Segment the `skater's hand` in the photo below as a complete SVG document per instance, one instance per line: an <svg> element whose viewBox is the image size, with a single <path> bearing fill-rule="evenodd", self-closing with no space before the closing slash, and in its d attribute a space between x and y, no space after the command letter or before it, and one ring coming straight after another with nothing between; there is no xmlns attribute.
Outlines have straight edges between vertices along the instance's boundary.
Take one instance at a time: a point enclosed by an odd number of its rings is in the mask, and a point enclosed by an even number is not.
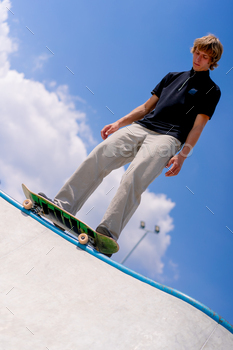
<svg viewBox="0 0 233 350"><path fill-rule="evenodd" d="M179 154L178 154L171 158L166 166L166 168L168 168L172 165L171 169L168 170L165 174L165 176L170 177L168 176L173 176L177 175L180 171L182 166L185 159L186 158Z"/></svg>
<svg viewBox="0 0 233 350"><path fill-rule="evenodd" d="M113 133L119 129L119 124L116 122L113 123L108 125L106 125L101 131L101 137L102 137L104 141L108 136L109 135Z"/></svg>

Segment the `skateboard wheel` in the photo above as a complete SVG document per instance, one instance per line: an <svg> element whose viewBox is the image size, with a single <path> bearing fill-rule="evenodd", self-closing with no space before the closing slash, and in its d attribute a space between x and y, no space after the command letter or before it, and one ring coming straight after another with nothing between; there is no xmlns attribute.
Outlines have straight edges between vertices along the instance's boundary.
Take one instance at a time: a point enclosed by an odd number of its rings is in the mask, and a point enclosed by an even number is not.
<svg viewBox="0 0 233 350"><path fill-rule="evenodd" d="M33 207L33 204L31 200L30 199L26 199L25 201L24 199L23 206L24 208L29 210L30 209Z"/></svg>
<svg viewBox="0 0 233 350"><path fill-rule="evenodd" d="M79 242L82 244L87 244L88 242L88 235L84 233L83 233L79 235L78 238Z"/></svg>

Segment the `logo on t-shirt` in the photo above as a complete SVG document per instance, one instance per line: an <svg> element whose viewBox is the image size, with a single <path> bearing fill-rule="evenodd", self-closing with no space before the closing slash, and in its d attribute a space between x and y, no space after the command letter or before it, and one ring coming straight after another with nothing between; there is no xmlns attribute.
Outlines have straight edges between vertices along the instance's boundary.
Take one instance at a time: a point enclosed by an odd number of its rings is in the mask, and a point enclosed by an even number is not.
<svg viewBox="0 0 233 350"><path fill-rule="evenodd" d="M187 92L192 95L196 94L196 92L199 91L193 88Z"/></svg>

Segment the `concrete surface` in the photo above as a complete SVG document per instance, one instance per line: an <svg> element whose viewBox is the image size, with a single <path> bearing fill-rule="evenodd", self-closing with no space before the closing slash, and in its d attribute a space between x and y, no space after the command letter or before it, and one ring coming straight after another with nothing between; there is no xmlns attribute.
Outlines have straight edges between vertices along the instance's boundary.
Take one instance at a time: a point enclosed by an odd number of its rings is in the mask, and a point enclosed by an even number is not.
<svg viewBox="0 0 233 350"><path fill-rule="evenodd" d="M8 202L0 196L0 295L1 299L0 308L0 350L82 350L86 349L137 350L157 349L162 350L203 350L227 350L233 349L233 334L221 325L196 308L181 300L122 272L104 261L69 242Z"/></svg>

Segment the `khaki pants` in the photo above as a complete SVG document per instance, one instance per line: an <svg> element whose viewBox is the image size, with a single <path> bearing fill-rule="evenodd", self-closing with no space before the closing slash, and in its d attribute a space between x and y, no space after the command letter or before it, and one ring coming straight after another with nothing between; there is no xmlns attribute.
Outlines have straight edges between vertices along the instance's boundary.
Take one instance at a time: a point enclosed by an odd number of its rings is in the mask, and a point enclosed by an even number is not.
<svg viewBox="0 0 233 350"><path fill-rule="evenodd" d="M181 146L181 142L172 136L157 133L134 123L129 126L119 130L107 138L94 149L57 194L54 200L58 205L72 214L75 215L89 197L102 181L104 177L114 170L130 162L131 163L121 180L121 182L116 194L112 200L100 224L108 229L117 241L121 232L130 219L140 203L141 195L149 185L162 171L171 157L177 153Z"/></svg>

